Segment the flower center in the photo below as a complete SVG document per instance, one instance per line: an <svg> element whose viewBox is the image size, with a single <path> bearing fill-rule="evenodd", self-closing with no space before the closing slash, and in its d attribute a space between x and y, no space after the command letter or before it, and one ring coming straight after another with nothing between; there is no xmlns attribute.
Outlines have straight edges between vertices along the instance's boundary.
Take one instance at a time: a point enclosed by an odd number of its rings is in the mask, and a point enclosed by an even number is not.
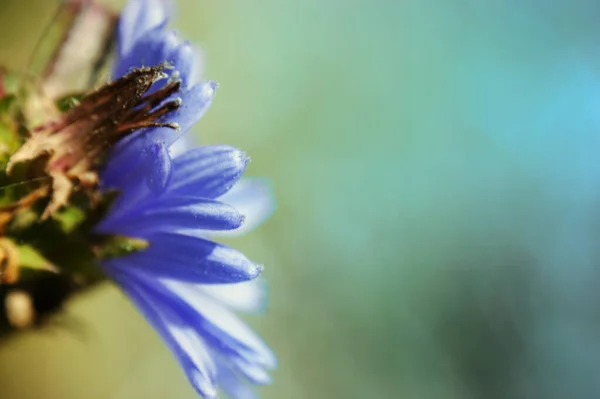
<svg viewBox="0 0 600 399"><path fill-rule="evenodd" d="M58 119L35 128L20 149L12 155L7 166L7 173L11 174L18 163L26 163L27 175L29 179L44 177L49 177L34 190L35 196L39 198L47 197L51 193L50 201L41 216L43 221L68 203L72 193L79 191L87 192L90 197L98 196L98 171L106 158L110 149L121 139L140 129L150 127L167 127L178 130L177 124L164 122L164 116L178 108L182 104L179 98L171 99L180 89L180 81L171 81L155 91L150 91L154 83L168 76L163 72L167 66L163 64L157 66L135 69L125 76L105 85L82 99Z"/></svg>

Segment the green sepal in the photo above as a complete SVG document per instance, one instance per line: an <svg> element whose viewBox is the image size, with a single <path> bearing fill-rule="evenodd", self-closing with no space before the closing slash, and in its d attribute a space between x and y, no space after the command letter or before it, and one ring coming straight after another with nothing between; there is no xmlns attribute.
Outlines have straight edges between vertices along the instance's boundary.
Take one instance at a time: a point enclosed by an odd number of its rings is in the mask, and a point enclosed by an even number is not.
<svg viewBox="0 0 600 399"><path fill-rule="evenodd" d="M80 224L84 222L86 218L86 214L79 207L73 206L67 206L62 210L53 215L53 219L57 221L59 225L61 230L65 233L69 233L75 230Z"/></svg>
<svg viewBox="0 0 600 399"><path fill-rule="evenodd" d="M146 249L149 245L148 241L141 239L133 238L122 236L112 235L114 236L108 236L103 239L101 243L95 246L95 254L100 259L105 259L124 256L130 254Z"/></svg>
<svg viewBox="0 0 600 399"><path fill-rule="evenodd" d="M61 98L56 101L56 103L58 107L61 112L66 112L78 105L79 105L81 100L85 95L83 94L75 94L73 95L68 95Z"/></svg>
<svg viewBox="0 0 600 399"><path fill-rule="evenodd" d="M38 269L48 270L55 269L55 266L37 251L36 249L29 245L16 245L19 252L19 264L21 268L25 268Z"/></svg>
<svg viewBox="0 0 600 399"><path fill-rule="evenodd" d="M8 231L22 231L27 229L31 227L38 222L39 218L39 213L32 209L24 209L15 213L12 219L9 224Z"/></svg>

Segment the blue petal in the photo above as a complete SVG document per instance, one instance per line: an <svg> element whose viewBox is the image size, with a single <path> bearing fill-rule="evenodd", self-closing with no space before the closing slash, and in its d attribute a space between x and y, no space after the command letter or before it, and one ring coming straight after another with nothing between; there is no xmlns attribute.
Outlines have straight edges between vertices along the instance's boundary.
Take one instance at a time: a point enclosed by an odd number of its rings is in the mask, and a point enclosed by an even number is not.
<svg viewBox="0 0 600 399"><path fill-rule="evenodd" d="M232 147L224 145L216 145L200 147L189 151L173 160L174 170L172 181L169 188L170 192L191 195L197 195L208 198L215 198L227 192L238 180L245 170L248 160L243 152Z"/></svg>
<svg viewBox="0 0 600 399"><path fill-rule="evenodd" d="M148 148L142 160L142 166L149 172L146 176L146 182L151 192L156 195L163 192L168 183L172 173L172 167L170 155L167 146L163 143L153 143Z"/></svg>
<svg viewBox="0 0 600 399"><path fill-rule="evenodd" d="M251 280L259 276L263 269L263 265L258 265L252 262L240 252L232 248L198 237L172 233L156 233L144 238L150 239L151 244L149 248L141 252L119 258L119 262L127 262L131 267L147 269L158 275L188 282L208 284L222 284L233 283Z"/></svg>
<svg viewBox="0 0 600 399"><path fill-rule="evenodd" d="M164 122L170 122L179 124L179 133L175 132L171 129L167 128L159 128L149 129L147 135L154 141L163 141L169 146L173 144L179 137L190 129L193 125L197 123L209 108L215 95L218 86L216 82L212 81L206 81L196 84L189 88L181 90L179 94L182 104L178 109L166 115L162 120Z"/></svg>
<svg viewBox="0 0 600 399"><path fill-rule="evenodd" d="M98 231L107 233L112 232L119 232L119 234L145 238L156 232L177 232L184 229L205 230L225 230L239 228L245 219L233 207L213 200L191 197L180 197L167 195L158 200L139 207L134 211L127 213L123 218L116 220L111 218L108 222L101 222L98 226Z"/></svg>
<svg viewBox="0 0 600 399"><path fill-rule="evenodd" d="M131 48L118 59L114 67L114 76L118 77L126 75L132 68L136 68L150 66L156 66L166 61L173 62L167 58L171 55L172 50L179 44L174 32L165 31L165 22L153 28L144 35L137 39Z"/></svg>
<svg viewBox="0 0 600 399"><path fill-rule="evenodd" d="M242 321L233 313L218 302L202 293L198 286L175 280L163 278L158 281L170 294L184 299L188 308L190 320L197 320L206 330L205 336L211 336L222 350L230 351L240 358L241 362L264 369L271 369L277 367L277 360L270 348Z"/></svg>
<svg viewBox="0 0 600 399"><path fill-rule="evenodd" d="M227 396L232 399L258 399L259 397L255 390L245 381L230 367L217 359L216 361L217 367L217 375L219 388L222 389Z"/></svg>
<svg viewBox="0 0 600 399"><path fill-rule="evenodd" d="M102 184L104 188L114 187L122 190L126 187L123 183L128 175L137 170L136 166L139 164L140 154L144 152L151 143L163 143L168 147L186 132L198 121L210 106L217 84L209 81L195 85L190 89L180 92L182 103L179 109L166 115L163 122L177 123L179 127L179 132L169 128L147 128L141 130L127 140L121 140L112 151L102 174Z"/></svg>
<svg viewBox="0 0 600 399"><path fill-rule="evenodd" d="M165 1L157 0L130 0L124 8L121 14L118 25L118 51L120 55L128 53L139 38L143 37L146 32L166 21L168 17Z"/></svg>
<svg viewBox="0 0 600 399"><path fill-rule="evenodd" d="M187 375L191 383L199 394L208 399L217 398L215 384L216 376L215 367L210 354L207 350L201 337L195 329L177 314L169 304L164 302L164 298L155 295L127 275L121 273L119 269L110 267L105 269L122 288L158 332L174 354Z"/></svg>
<svg viewBox="0 0 600 399"><path fill-rule="evenodd" d="M263 365L259 364L255 362L251 359L240 357L232 357L231 362L235 369L251 382L252 384L257 385L267 385L272 383L272 379L270 375Z"/></svg>
<svg viewBox="0 0 600 399"><path fill-rule="evenodd" d="M144 133L150 129L143 129L133 135L121 141L112 149L101 176L101 184L104 189L113 188L121 190L125 190L131 187L130 184L132 180L135 181L145 180L145 176L140 177L140 172L139 167L145 155L149 153L149 149L153 144L160 143L151 141ZM145 169L141 173L149 173Z"/></svg>
<svg viewBox="0 0 600 399"><path fill-rule="evenodd" d="M269 180L262 178L254 178L243 178L232 187L230 191L218 198L218 200L232 206L241 214L245 216L244 224L236 230L215 232L211 235L220 237L227 236L239 236L247 233L259 226L272 215L276 207L275 197L273 193L272 185Z"/></svg>
<svg viewBox="0 0 600 399"><path fill-rule="evenodd" d="M248 326L230 311L211 298L204 295L196 285L170 279L158 277L146 268L121 267L121 273L136 281L148 290L163 298L163 303L169 304L176 313L190 325L194 326L210 347L227 357L243 374L248 376L254 382L260 384L266 384L270 382L270 377L266 370L276 367L277 361L272 351Z"/></svg>
<svg viewBox="0 0 600 399"><path fill-rule="evenodd" d="M137 211L138 205L142 203L151 195L144 175L139 175L137 182L132 179L131 186L120 192L119 196L112 205L108 214L96 227L95 230L98 233L106 233L119 234L120 230L127 221L130 215Z"/></svg>
<svg viewBox="0 0 600 399"><path fill-rule="evenodd" d="M175 55L173 57L177 62L177 70L179 74L178 78L182 80L182 87L186 88L187 87L196 84L199 76L200 76L201 66L202 61L197 49L194 49L189 42L185 41L178 48Z"/></svg>
<svg viewBox="0 0 600 399"><path fill-rule="evenodd" d="M138 39L127 53L121 54L121 57L117 60L113 73L116 78L125 75L133 68L137 68L147 66L155 66L167 62L172 67L163 71L169 76L176 75L176 78L181 80L183 88L187 88L195 79L194 72L196 68L197 57L195 53L188 42L182 42L174 31L164 31L164 23L150 30L142 37ZM149 93L154 91L166 84L168 80L164 79L155 83Z"/></svg>
<svg viewBox="0 0 600 399"><path fill-rule="evenodd" d="M168 149L164 143L158 142L150 142L142 137L140 143L144 142L146 146L141 148L139 152L132 160L132 164L120 171L109 161L110 171L106 170L102 175L101 184L104 190L112 188L119 190L120 194L107 216L102 222L102 229L111 229L117 226L120 220L129 215L131 211L137 209L144 200L158 198L166 189L172 174L172 164Z"/></svg>

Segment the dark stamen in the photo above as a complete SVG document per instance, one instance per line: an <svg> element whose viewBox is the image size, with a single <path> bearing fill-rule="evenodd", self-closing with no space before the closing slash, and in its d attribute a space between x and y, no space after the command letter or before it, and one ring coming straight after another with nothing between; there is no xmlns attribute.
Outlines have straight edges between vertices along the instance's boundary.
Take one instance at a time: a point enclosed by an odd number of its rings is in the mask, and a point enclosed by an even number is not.
<svg viewBox="0 0 600 399"><path fill-rule="evenodd" d="M168 84L164 87L160 89L155 92L143 97L142 100L142 104L145 104L141 110L145 112L149 111L160 104L164 100L169 97L180 89L181 81L175 81Z"/></svg>

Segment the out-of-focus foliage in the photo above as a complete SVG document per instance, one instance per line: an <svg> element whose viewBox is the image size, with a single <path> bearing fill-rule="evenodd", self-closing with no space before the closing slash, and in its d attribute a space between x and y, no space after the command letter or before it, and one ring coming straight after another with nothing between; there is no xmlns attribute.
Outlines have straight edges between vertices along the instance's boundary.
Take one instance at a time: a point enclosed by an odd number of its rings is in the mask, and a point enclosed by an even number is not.
<svg viewBox="0 0 600 399"><path fill-rule="evenodd" d="M234 243L252 258L265 263L271 299L265 316L251 321L281 357L274 385L261 390L263 397L292 399L367 398L447 399L480 398L592 398L600 395L598 372L600 332L598 286L600 202L600 5L594 2L427 0L376 1L182 0L174 24L203 47L207 60L206 75L221 83L214 106L195 130L201 142L235 144L253 156L248 173L272 178L280 207L272 220L251 235ZM17 338L0 349L0 396L11 398L181 398L194 396L165 348L116 290L106 288L73 303L69 313L83 332L58 328ZM4 0L0 17L0 57L14 66L23 65L53 2Z"/></svg>

